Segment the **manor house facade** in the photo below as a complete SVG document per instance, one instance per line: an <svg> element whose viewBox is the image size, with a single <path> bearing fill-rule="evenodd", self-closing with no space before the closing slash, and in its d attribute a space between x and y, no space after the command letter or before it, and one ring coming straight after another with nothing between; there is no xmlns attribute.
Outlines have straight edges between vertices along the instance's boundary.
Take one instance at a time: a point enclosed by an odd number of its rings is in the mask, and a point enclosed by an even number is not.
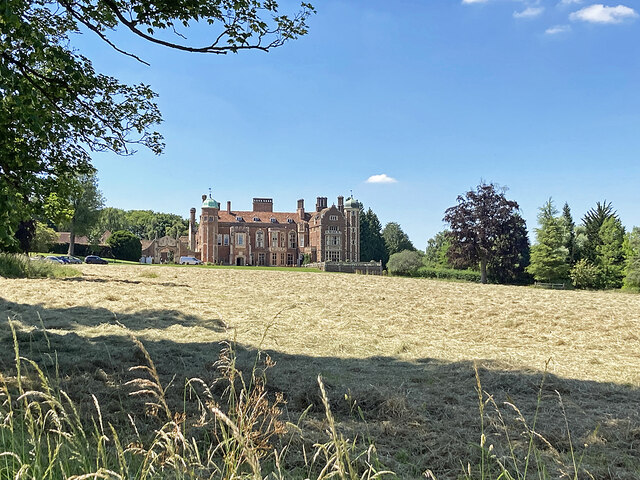
<svg viewBox="0 0 640 480"><path fill-rule="evenodd" d="M190 209L189 234L185 251L193 251L203 262L230 265L298 266L306 254L311 262L360 262L360 235L359 226L360 204L351 196L345 200L341 195L337 199L337 205L328 206L327 197L317 197L315 211L305 212L304 200L298 200L296 212L274 212L272 198L254 198L252 211L237 211L232 209L231 202L227 202L226 209L221 209L219 204L210 194L202 196L201 212L198 226L196 226L196 208Z"/></svg>

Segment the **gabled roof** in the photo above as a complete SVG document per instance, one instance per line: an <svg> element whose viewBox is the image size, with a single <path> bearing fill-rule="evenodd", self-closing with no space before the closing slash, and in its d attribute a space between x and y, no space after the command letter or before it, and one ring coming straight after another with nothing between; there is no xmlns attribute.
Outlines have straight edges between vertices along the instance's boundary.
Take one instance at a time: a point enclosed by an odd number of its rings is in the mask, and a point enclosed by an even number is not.
<svg viewBox="0 0 640 480"><path fill-rule="evenodd" d="M271 218L275 218L278 225L279 224L289 224L287 219L291 219L293 223L297 223L299 220L298 214L294 212L265 212L243 211L233 211L229 213L225 210L218 213L219 222L230 223L250 224L263 223L267 223L271 224ZM238 223L237 217L242 217L243 221ZM259 218L261 221L254 221L254 218Z"/></svg>

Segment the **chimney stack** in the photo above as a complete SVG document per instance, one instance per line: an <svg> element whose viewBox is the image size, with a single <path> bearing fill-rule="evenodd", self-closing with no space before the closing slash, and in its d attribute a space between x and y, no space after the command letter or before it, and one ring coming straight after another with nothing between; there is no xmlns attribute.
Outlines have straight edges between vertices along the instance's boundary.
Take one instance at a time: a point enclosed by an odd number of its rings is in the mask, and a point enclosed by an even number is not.
<svg viewBox="0 0 640 480"><path fill-rule="evenodd" d="M202 202L204 203L206 201L207 197L206 193L205 195L204 193L202 196Z"/></svg>
<svg viewBox="0 0 640 480"><path fill-rule="evenodd" d="M338 196L337 201L338 199L338 210L343 213L344 211L344 197L342 196Z"/></svg>
<svg viewBox="0 0 640 480"><path fill-rule="evenodd" d="M190 210L189 229L189 249L194 252L196 248L196 233L195 229L196 217L196 209L192 207Z"/></svg>
<svg viewBox="0 0 640 480"><path fill-rule="evenodd" d="M231 214L231 201L227 201L227 213Z"/></svg>
<svg viewBox="0 0 640 480"><path fill-rule="evenodd" d="M325 208L327 208L327 197L317 197L316 207L316 211L318 211L318 212Z"/></svg>
<svg viewBox="0 0 640 480"><path fill-rule="evenodd" d="M304 220L304 199L299 199L297 202L297 212L300 220Z"/></svg>

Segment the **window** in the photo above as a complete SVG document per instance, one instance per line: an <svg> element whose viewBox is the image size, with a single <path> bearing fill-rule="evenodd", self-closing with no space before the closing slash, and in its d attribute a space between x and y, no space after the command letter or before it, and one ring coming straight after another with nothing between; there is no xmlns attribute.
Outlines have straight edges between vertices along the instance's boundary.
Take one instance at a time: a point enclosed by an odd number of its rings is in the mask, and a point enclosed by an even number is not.
<svg viewBox="0 0 640 480"><path fill-rule="evenodd" d="M277 264L277 253L272 253L271 264L272 266L276 266Z"/></svg>
<svg viewBox="0 0 640 480"><path fill-rule="evenodd" d="M253 217L253 221L255 222L259 222L261 221L259 217Z"/></svg>
<svg viewBox="0 0 640 480"><path fill-rule="evenodd" d="M211 216L209 216L208 219L209 222L212 222L213 221L213 217Z"/></svg>
<svg viewBox="0 0 640 480"><path fill-rule="evenodd" d="M278 247L278 232L272 232L271 235L271 247Z"/></svg>
<svg viewBox="0 0 640 480"><path fill-rule="evenodd" d="M282 247L286 247L287 243L286 242L286 236L284 232L283 231L280 235L280 246Z"/></svg>
<svg viewBox="0 0 640 480"><path fill-rule="evenodd" d="M338 235L327 235L326 237L326 241L327 245L333 246L337 246L340 245L340 236Z"/></svg>
<svg viewBox="0 0 640 480"><path fill-rule="evenodd" d="M238 222L242 222L244 221L242 216L236 216L236 221Z"/></svg>
<svg viewBox="0 0 640 480"><path fill-rule="evenodd" d="M275 217L271 217L270 219L271 223L277 223L277 221Z"/></svg>
<svg viewBox="0 0 640 480"><path fill-rule="evenodd" d="M289 253L287 255L287 265L293 265L294 263L294 261L293 254Z"/></svg>
<svg viewBox="0 0 640 480"><path fill-rule="evenodd" d="M337 225L329 225L328 230L331 231L337 232L339 229Z"/></svg>
<svg viewBox="0 0 640 480"><path fill-rule="evenodd" d="M296 243L295 234L292 230L289 234L289 248L293 249L296 248Z"/></svg>
<svg viewBox="0 0 640 480"><path fill-rule="evenodd" d="M340 261L340 252L334 251L328 251L326 254L326 261Z"/></svg>
<svg viewBox="0 0 640 480"><path fill-rule="evenodd" d="M330 215L329 218L330 221L336 221L338 220L338 216L336 215Z"/></svg>
<svg viewBox="0 0 640 480"><path fill-rule="evenodd" d="M299 238L299 247L302 248L305 246L304 241L304 235L300 235Z"/></svg>
<svg viewBox="0 0 640 480"><path fill-rule="evenodd" d="M259 253L258 256L258 265L260 266L264 266L265 264L265 254L263 253Z"/></svg>
<svg viewBox="0 0 640 480"><path fill-rule="evenodd" d="M280 255L280 265L285 265L285 255L286 254L282 253Z"/></svg>
<svg viewBox="0 0 640 480"><path fill-rule="evenodd" d="M222 245L222 234L218 234L217 237L217 245Z"/></svg>
<svg viewBox="0 0 640 480"><path fill-rule="evenodd" d="M256 247L259 248L264 248L264 234L262 230L259 230L256 234Z"/></svg>
<svg viewBox="0 0 640 480"><path fill-rule="evenodd" d="M245 242L245 234L243 233L237 233L236 236L236 245L240 246L244 246Z"/></svg>
<svg viewBox="0 0 640 480"><path fill-rule="evenodd" d="M287 222L290 224L293 223L293 219L289 218L287 218Z"/></svg>
<svg viewBox="0 0 640 480"><path fill-rule="evenodd" d="M224 246L228 246L229 244L229 234L224 234L224 242Z"/></svg>

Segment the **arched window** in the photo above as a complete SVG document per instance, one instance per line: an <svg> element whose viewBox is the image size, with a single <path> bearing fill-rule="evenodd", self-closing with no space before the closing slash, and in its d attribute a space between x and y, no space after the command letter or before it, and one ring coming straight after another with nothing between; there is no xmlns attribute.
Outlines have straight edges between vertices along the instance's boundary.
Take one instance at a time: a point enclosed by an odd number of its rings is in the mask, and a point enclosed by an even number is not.
<svg viewBox="0 0 640 480"><path fill-rule="evenodd" d="M264 246L264 234L262 230L258 230L256 234L256 247L259 248L263 248Z"/></svg>

